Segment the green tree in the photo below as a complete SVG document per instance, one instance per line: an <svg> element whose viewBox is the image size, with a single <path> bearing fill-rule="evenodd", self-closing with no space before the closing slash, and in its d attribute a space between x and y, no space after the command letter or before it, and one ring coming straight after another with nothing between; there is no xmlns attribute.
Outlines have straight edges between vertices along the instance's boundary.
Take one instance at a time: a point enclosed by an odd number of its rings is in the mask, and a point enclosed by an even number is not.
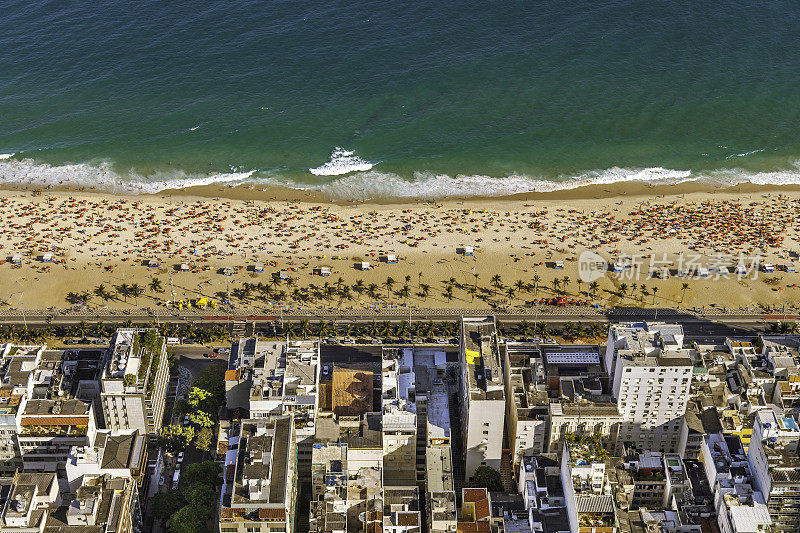
<svg viewBox="0 0 800 533"><path fill-rule="evenodd" d="M492 492L501 492L503 489L501 476L499 472L488 466L479 466L474 473L472 485L476 487L485 488Z"/></svg>
<svg viewBox="0 0 800 533"><path fill-rule="evenodd" d="M206 485L215 488L221 484L221 480L222 467L216 462L211 460L190 464L184 471L181 477L181 482L185 488L196 483Z"/></svg>
<svg viewBox="0 0 800 533"><path fill-rule="evenodd" d="M201 404L203 404L212 396L211 392L201 388L195 386L190 389L188 395L188 399L187 401L190 406L195 409L202 409Z"/></svg>
<svg viewBox="0 0 800 533"><path fill-rule="evenodd" d="M193 427L187 427L175 425L162 426L157 439L157 445L168 453L179 453L186 449L186 448L195 436L195 431Z"/></svg>
<svg viewBox="0 0 800 533"><path fill-rule="evenodd" d="M153 509L153 513L156 519L163 520L167 520L174 514L183 507L184 501L179 490L168 490L164 492L157 492L152 499Z"/></svg>
<svg viewBox="0 0 800 533"><path fill-rule="evenodd" d="M183 492L184 497L190 506L213 507L216 499L216 492L209 486L198 483L194 483L185 488Z"/></svg>
<svg viewBox="0 0 800 533"><path fill-rule="evenodd" d="M126 374L124 377L124 382L125 386L130 387L135 385L137 380L137 378L135 374Z"/></svg>
<svg viewBox="0 0 800 533"><path fill-rule="evenodd" d="M199 531L207 530L207 521L211 513L211 509L200 506L185 506L170 517L167 523L169 531L173 533L196 533Z"/></svg>
<svg viewBox="0 0 800 533"><path fill-rule="evenodd" d="M192 423L197 425L203 428L208 428L213 427L215 423L211 416L207 413L203 411L198 410L188 414L189 419Z"/></svg>
<svg viewBox="0 0 800 533"><path fill-rule="evenodd" d="M195 447L202 451L211 452L214 441L214 433L212 429L208 427L205 427L200 430L195 439Z"/></svg>

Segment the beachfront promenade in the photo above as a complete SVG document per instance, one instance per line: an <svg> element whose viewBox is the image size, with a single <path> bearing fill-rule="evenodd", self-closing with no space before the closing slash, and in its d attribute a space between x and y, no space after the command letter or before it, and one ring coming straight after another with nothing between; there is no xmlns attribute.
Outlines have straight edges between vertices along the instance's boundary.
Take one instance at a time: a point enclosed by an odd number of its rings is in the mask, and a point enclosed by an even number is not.
<svg viewBox="0 0 800 533"><path fill-rule="evenodd" d="M361 324L375 322L420 322L441 322L458 320L462 317L494 315L498 321L514 325L526 322L531 324L542 323L557 325L571 322L586 325L648 320L679 320L698 335L721 336L763 330L768 322L800 320L797 310L783 312L771 311L711 309L697 312L689 310L621 307L608 309L594 309L582 307L517 309L502 311L471 309L412 309L410 315L408 309L356 310L314 310L276 314L233 313L229 314L201 310L183 311L138 309L125 311L115 310L73 311L27 310L0 310L0 325L13 325L34 328L45 326L70 326L81 322L110 324L128 322L135 325L159 323L206 325L250 324L257 327L269 324L326 321L341 325L346 323Z"/></svg>

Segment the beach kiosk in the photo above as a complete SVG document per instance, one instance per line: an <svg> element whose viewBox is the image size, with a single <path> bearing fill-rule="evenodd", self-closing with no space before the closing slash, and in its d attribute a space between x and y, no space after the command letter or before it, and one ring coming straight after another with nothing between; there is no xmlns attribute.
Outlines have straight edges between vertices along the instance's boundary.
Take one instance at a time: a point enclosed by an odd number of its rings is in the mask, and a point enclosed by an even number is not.
<svg viewBox="0 0 800 533"><path fill-rule="evenodd" d="M148 267L152 268L156 268L160 266L160 264L158 260L156 259L150 259L148 262Z"/></svg>
<svg viewBox="0 0 800 533"><path fill-rule="evenodd" d="M322 267L317 267L314 271L315 274L325 277L327 277L331 275L331 268L328 266L320 266Z"/></svg>
<svg viewBox="0 0 800 533"><path fill-rule="evenodd" d="M389 264L395 264L398 262L397 259L396 255L390 254L386 256L386 262Z"/></svg>
<svg viewBox="0 0 800 533"><path fill-rule="evenodd" d="M474 250L473 246L465 246L464 249L464 255L467 256L473 256L474 254Z"/></svg>
<svg viewBox="0 0 800 533"><path fill-rule="evenodd" d="M20 264L22 263L22 259L21 255L17 254L16 254L11 257L11 263L14 264Z"/></svg>
<svg viewBox="0 0 800 533"><path fill-rule="evenodd" d="M42 255L42 262L47 263L51 263L53 259L52 253L46 253Z"/></svg>
<svg viewBox="0 0 800 533"><path fill-rule="evenodd" d="M555 270L563 270L564 268L564 262L562 261L556 261L554 267Z"/></svg>
<svg viewBox="0 0 800 533"><path fill-rule="evenodd" d="M190 269L190 267L188 263L181 263L180 267L180 271L184 272L188 272Z"/></svg>
<svg viewBox="0 0 800 533"><path fill-rule="evenodd" d="M371 266L369 261L362 261L360 264L360 270L363 271L367 271L371 270Z"/></svg>
<svg viewBox="0 0 800 533"><path fill-rule="evenodd" d="M259 273L263 273L264 271L264 265L262 264L255 264L254 268L254 272Z"/></svg>

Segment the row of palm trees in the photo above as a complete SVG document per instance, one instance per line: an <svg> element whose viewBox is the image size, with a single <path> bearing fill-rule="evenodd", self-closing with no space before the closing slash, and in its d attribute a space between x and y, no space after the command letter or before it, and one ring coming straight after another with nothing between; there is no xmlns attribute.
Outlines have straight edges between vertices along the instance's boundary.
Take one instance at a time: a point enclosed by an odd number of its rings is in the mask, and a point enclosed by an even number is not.
<svg viewBox="0 0 800 533"><path fill-rule="evenodd" d="M119 327L128 328L133 327L132 321L128 320L122 323L106 324L102 321L91 323L84 321L68 326L57 326L49 325L40 328L30 329L15 325L6 325L0 326L0 340L7 342L19 342L30 343L43 342L47 339L76 337L83 339L89 337L109 338ZM163 323L157 324L151 323L141 327L156 328L163 337L182 337L196 340L201 343L207 343L229 339L228 329L218 324L200 327L190 323L183 324Z"/></svg>

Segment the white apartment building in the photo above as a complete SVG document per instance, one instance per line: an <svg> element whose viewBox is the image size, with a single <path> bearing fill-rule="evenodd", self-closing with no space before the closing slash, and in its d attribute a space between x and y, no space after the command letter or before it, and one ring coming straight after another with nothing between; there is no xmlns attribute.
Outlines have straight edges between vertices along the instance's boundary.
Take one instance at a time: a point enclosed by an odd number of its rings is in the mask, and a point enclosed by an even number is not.
<svg viewBox="0 0 800 533"><path fill-rule="evenodd" d="M630 443L639 448L676 454L681 447L680 440L683 416L686 410L692 376L691 350L683 348L683 326L660 323L633 323L625 325L614 325L610 328L605 359L606 365L613 377L612 395L616 399L621 420L618 437L620 443Z"/></svg>
<svg viewBox="0 0 800 533"><path fill-rule="evenodd" d="M513 454L513 471L517 472L523 456L544 453L547 448L547 440L546 436L549 424L548 401L541 360L533 355L531 346L505 343L500 346L503 356L505 394L508 399L506 413L506 429L509 439L513 439L511 443ZM541 370L536 369L537 364Z"/></svg>
<svg viewBox="0 0 800 533"><path fill-rule="evenodd" d="M102 374L100 399L106 428L113 430L137 430L143 434L157 434L162 424L166 392L169 373L165 341L153 329L117 329L107 353L105 367Z"/></svg>
<svg viewBox="0 0 800 533"><path fill-rule="evenodd" d="M486 465L500 472L506 409L504 384L494 317L480 318L470 318L462 317L459 354L462 367L462 392L461 411L462 431L465 454L465 480L469 482L478 466Z"/></svg>

